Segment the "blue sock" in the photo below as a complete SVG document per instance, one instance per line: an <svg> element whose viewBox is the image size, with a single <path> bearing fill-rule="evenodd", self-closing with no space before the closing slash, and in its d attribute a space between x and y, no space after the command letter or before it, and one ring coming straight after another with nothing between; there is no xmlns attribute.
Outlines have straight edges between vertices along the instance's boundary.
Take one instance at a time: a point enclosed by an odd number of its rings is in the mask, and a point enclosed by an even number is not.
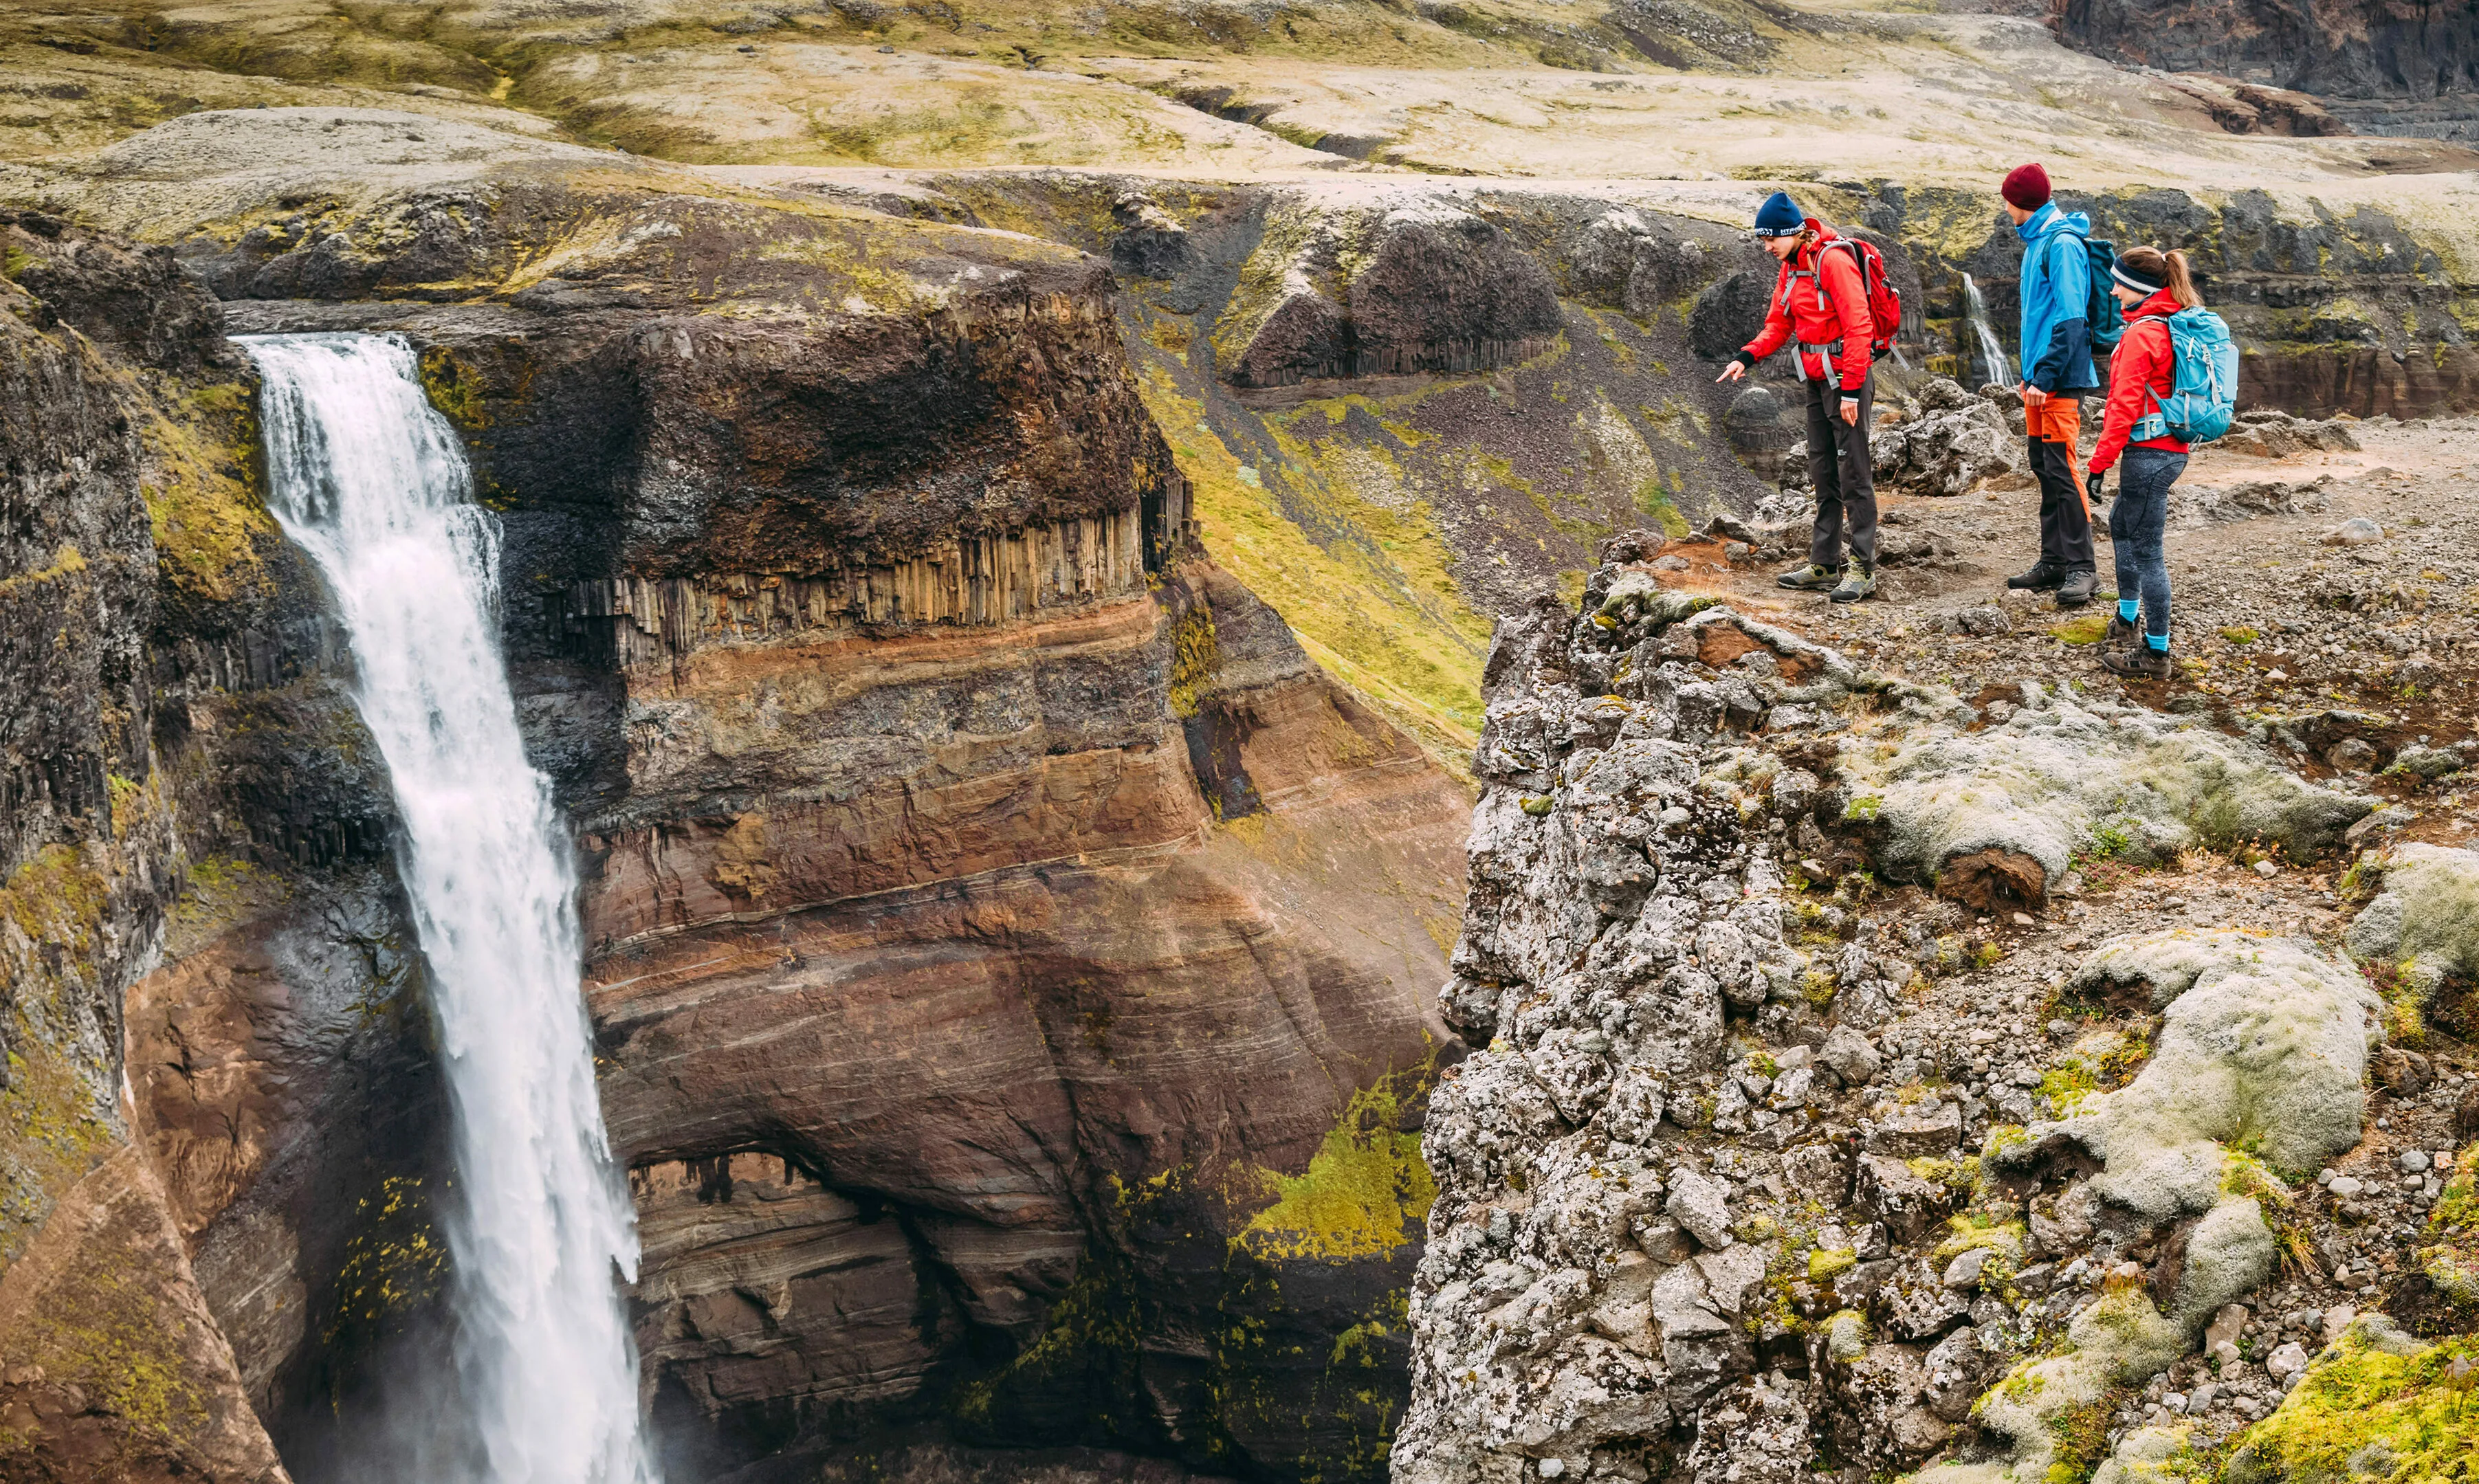
<svg viewBox="0 0 2479 1484"><path fill-rule="evenodd" d="M2164 652L2169 649L2169 636L2165 633L2155 634L2147 632L2144 637L2147 647L2154 652Z"/></svg>
<svg viewBox="0 0 2479 1484"><path fill-rule="evenodd" d="M2139 600L2120 598L2117 602L2117 615L2122 622L2132 625L2137 617L2139 606Z"/></svg>

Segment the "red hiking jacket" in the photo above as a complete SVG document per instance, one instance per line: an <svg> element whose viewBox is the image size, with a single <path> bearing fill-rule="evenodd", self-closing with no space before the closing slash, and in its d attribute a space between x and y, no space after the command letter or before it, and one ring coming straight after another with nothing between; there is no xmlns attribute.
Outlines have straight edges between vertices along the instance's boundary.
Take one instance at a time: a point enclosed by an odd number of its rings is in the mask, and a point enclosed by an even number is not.
<svg viewBox="0 0 2479 1484"><path fill-rule="evenodd" d="M2122 315L2129 326L2109 358L2109 382L2100 437L2087 468L2093 473L2106 473L2119 458L2134 423L2153 410L2174 387L2175 365L2170 335L2163 317L2175 314L2183 307L2165 288ZM2185 442L2166 436L2139 442L2134 446L2184 453L2190 448Z"/></svg>
<svg viewBox="0 0 2479 1484"><path fill-rule="evenodd" d="M1874 327L1855 252L1851 248L1827 246L1840 239L1827 227L1811 217L1805 225L1819 233L1819 240L1796 253L1780 267L1762 333L1742 348L1752 360L1761 360L1793 339L1812 347L1841 344L1840 353L1834 357L1837 386L1856 391L1869 372ZM1805 352L1800 356L1802 375L1814 379L1826 378L1825 355ZM1819 295L1817 275L1821 270L1825 293Z"/></svg>

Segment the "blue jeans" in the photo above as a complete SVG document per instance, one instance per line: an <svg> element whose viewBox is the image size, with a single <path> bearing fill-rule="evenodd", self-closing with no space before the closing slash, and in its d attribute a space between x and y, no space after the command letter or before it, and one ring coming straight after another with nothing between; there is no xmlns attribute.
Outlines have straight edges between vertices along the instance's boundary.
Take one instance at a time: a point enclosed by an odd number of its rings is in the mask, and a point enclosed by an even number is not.
<svg viewBox="0 0 2479 1484"><path fill-rule="evenodd" d="M2113 550L2117 589L2120 599L2138 593L2145 633L2164 640L2169 632L2170 593L2164 548L2167 493L2188 464L2187 454L2132 446L2124 450L2120 465L2119 494L2109 512L2108 525Z"/></svg>

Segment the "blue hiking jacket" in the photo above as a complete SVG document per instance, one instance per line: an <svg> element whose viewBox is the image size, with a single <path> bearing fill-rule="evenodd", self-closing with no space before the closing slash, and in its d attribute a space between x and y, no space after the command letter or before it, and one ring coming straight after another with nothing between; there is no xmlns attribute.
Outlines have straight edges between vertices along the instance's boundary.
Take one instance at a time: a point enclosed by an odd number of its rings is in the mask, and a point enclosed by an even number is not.
<svg viewBox="0 0 2479 1484"><path fill-rule="evenodd" d="M2089 328L2086 319L2090 286L2087 248L2090 221L2085 213L2061 213L2053 200L2015 229L2026 245L2019 294L2021 308L2021 368L2024 381L2053 395L2099 391L2089 350Z"/></svg>

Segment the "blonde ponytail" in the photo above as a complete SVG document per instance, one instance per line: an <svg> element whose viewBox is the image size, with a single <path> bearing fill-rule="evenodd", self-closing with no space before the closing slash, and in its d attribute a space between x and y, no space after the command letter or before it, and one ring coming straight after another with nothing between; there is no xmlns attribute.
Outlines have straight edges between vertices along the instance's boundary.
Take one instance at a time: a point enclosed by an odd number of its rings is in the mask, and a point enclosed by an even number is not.
<svg viewBox="0 0 2479 1484"><path fill-rule="evenodd" d="M2182 308L2202 308L2203 300L2192 280L2187 258L2182 250L2170 249L2163 254L2168 272L2168 284L2173 296Z"/></svg>

